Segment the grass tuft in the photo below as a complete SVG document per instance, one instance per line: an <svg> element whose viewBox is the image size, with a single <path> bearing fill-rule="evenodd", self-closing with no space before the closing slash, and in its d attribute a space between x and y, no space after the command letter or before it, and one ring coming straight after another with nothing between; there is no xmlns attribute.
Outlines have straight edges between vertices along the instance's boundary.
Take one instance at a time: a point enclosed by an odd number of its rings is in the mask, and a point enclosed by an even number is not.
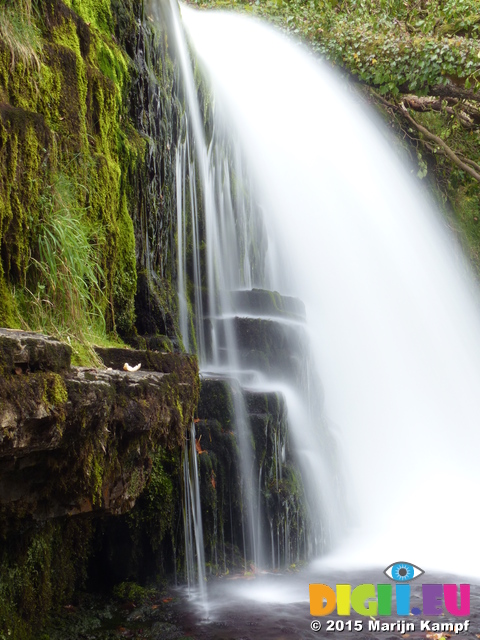
<svg viewBox="0 0 480 640"><path fill-rule="evenodd" d="M71 343L74 354L74 364L101 364L91 345L109 342L106 333L104 311L107 305L103 288L104 275L101 266L101 254L104 241L103 236L89 221L86 208L79 207L78 190L84 188L63 174L57 174L52 184L46 188L40 198L40 216L33 233L35 239L27 270L25 286L15 291L20 324L26 329L44 332Z"/></svg>
<svg viewBox="0 0 480 640"><path fill-rule="evenodd" d="M32 0L15 0L13 2L0 2L4 6L0 6L0 37L9 49L11 54L11 66L13 70L17 62L21 62L25 65L32 65L40 71L40 62L39 53L41 50L41 38L39 29L36 26L32 17Z"/></svg>

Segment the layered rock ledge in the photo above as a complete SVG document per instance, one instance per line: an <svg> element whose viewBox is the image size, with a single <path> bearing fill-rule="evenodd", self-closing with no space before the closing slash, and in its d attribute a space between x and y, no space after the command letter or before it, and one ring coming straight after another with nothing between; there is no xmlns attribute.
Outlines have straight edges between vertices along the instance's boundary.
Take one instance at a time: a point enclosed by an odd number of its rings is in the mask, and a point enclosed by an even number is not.
<svg viewBox="0 0 480 640"><path fill-rule="evenodd" d="M198 400L198 367L195 357L184 354L144 353L128 349L98 350L107 365L118 367L105 370L70 366L71 347L41 334L0 329L0 507L6 524L10 516L39 521L61 516L92 512L118 514L130 510L149 479L152 453L160 446L169 450L183 444L186 428L192 419ZM146 366L134 373L121 370L120 363L138 364L139 359Z"/></svg>

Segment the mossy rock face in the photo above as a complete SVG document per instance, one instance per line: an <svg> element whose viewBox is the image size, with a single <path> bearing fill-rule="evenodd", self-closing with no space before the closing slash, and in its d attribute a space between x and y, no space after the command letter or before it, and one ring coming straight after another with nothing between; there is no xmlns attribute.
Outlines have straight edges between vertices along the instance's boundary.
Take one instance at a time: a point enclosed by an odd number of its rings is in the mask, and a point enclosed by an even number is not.
<svg viewBox="0 0 480 640"><path fill-rule="evenodd" d="M157 334L162 334L172 337L177 335L175 315L174 311L176 304L176 294L168 281L148 273L148 271L141 271L138 275L138 283L135 297L136 319L136 327L139 333L148 335Z"/></svg>
<svg viewBox="0 0 480 640"><path fill-rule="evenodd" d="M15 373L0 375L0 577L0 593L4 601L0 608L0 632L14 629L14 637L29 640L35 636L31 628L32 620L38 625L46 621L49 611L66 602L88 574L101 585L117 576L124 580L132 574L145 578L158 570L174 571L173 552L182 557L183 535L174 528L181 515L181 486L179 472L182 448L198 402L199 385L197 358L183 354L169 354L168 372L142 370L137 372L70 367L70 348L47 337L26 332L2 330L0 353L9 370L14 367ZM86 564L94 546L105 544L104 557L112 558L118 550L116 570L104 559L99 563L109 574L102 578ZM73 546L78 531L84 532L75 557ZM131 511L143 493L141 504L130 516L121 516ZM49 365L61 372L40 370ZM101 522L92 524L93 515Z"/></svg>
<svg viewBox="0 0 480 640"><path fill-rule="evenodd" d="M163 353L170 353L176 351L176 352L180 351L177 341L165 335L145 335L141 336L131 336L124 341L134 349L145 351L157 351Z"/></svg>
<svg viewBox="0 0 480 640"><path fill-rule="evenodd" d="M38 200L40 193L40 183L45 177L52 160L53 133L46 124L45 117L41 114L31 112L21 107L8 104L0 104L0 166L1 170L0 189L0 227L1 271L8 282L18 282L25 274L27 267L30 232L38 217Z"/></svg>
<svg viewBox="0 0 480 640"><path fill-rule="evenodd" d="M186 430L192 419L198 402L198 369L195 357L167 354L179 361L170 367L171 373L140 371L134 373L78 368L61 371L69 364L70 348L47 338L29 333L3 331L15 338L2 336L0 344L9 346L10 350L4 349L4 359L10 367L22 363L45 368L49 364L60 373L38 371L27 375L17 365L16 374L0 377L0 504L14 513L20 511L40 520L93 511L119 513L130 510L149 479L152 454L158 445L170 450L183 447ZM60 368L58 352L65 357Z"/></svg>
<svg viewBox="0 0 480 640"><path fill-rule="evenodd" d="M85 585L88 561L91 550L93 524L89 519L64 519L39 524L30 522L27 530L19 526L13 535L2 538L0 549L0 635L18 640L31 640L44 637L40 630L47 621L50 611L60 612L65 604L70 604L74 597L74 592Z"/></svg>
<svg viewBox="0 0 480 640"><path fill-rule="evenodd" d="M29 332L5 329L0 329L0 373L10 374L17 370L17 372L30 371L49 371L58 373L68 371L70 367L72 350L70 346L45 335Z"/></svg>
<svg viewBox="0 0 480 640"><path fill-rule="evenodd" d="M217 420L224 428L230 428L234 423L234 406L232 385L232 381L224 378L202 378L201 383L199 404L198 407L198 414L201 419Z"/></svg>
<svg viewBox="0 0 480 640"><path fill-rule="evenodd" d="M37 288L34 260L39 260L38 241L44 219L44 209L57 175L65 175L72 185L72 196L68 206L75 216L81 210L93 246L101 248L98 254L105 297L101 305L107 329L126 334L134 333L135 312L134 301L137 280L134 217L133 209L138 200L136 192L136 172L143 173L146 145L132 122L128 95L134 70L133 64L113 38L114 23L109 2L82 2L51 0L40 4L28 19L18 10L24 27L34 30L37 39L30 62L16 59L5 43L0 43L0 74L2 89L0 112L0 167L4 180L0 182L0 323L15 326L15 306L10 299L12 286L21 291L25 287L35 295ZM135 18L123 27L129 31L122 34L122 39L134 42L138 39L140 5L129 0L122 3ZM30 326L39 326L23 307L19 311Z"/></svg>
<svg viewBox="0 0 480 640"><path fill-rule="evenodd" d="M244 552L242 528L242 510L241 477L237 437L233 431L224 427L217 419L200 420L196 425L196 433L200 482L200 490L207 570L208 574L219 575L229 571L242 569Z"/></svg>

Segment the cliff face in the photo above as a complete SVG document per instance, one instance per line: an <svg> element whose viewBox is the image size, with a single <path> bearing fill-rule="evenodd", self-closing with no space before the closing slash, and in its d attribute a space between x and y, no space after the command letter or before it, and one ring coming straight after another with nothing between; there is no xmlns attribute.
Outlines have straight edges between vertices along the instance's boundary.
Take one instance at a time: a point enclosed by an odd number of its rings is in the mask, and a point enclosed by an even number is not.
<svg viewBox="0 0 480 640"><path fill-rule="evenodd" d="M198 366L195 358L178 352L174 287L175 263L174 140L182 107L174 93L174 74L165 34L144 17L141 0L0 0L0 326L14 329L0 329L0 632L19 638L37 637L34 631L89 578L102 582L141 577L150 572L173 572L172 557L181 553L181 532L176 550L173 531L181 516L181 452L198 400ZM96 353L90 345L118 343L118 335L143 351L98 349ZM128 551L109 566L103 544L112 551L120 539L127 540ZM142 364L140 372L123 371L123 363ZM98 367L71 367L71 361ZM52 334L54 339L30 331Z"/></svg>
<svg viewBox="0 0 480 640"><path fill-rule="evenodd" d="M143 3L137 0L92 0L88 2L54 0L11 2L5 0L0 7L0 325L46 330L74 339L74 357L82 359L76 343L107 338L107 333L117 331L124 336L134 334L136 318L141 332L175 334L170 280L175 268L171 248L174 237L171 188L172 136L178 117L179 105L172 96L173 67L167 52L166 35L154 30L152 22L143 20Z"/></svg>
<svg viewBox="0 0 480 640"><path fill-rule="evenodd" d="M173 508L172 499L180 490L175 474L188 425L191 421L198 401L198 369L195 357L184 354L101 349L99 354L110 367L104 370L70 366L71 347L41 334L2 329L0 334L0 536L2 543L0 554L0 580L3 603L0 607L0 629L14 631L16 637L32 637L31 624L42 622L51 610L64 603L87 575L88 560L98 548L97 537L115 541L118 536L117 526L108 524L108 517L131 511L142 491L150 509L137 510L136 522L129 532L131 543L161 516L162 522L152 538L161 551L165 535L173 530L179 507ZM119 363L141 361L143 367L137 372L126 372ZM163 469L168 459L176 461L168 475ZM138 575L134 567L126 576ZM165 570L160 562L157 570Z"/></svg>
<svg viewBox="0 0 480 640"><path fill-rule="evenodd" d="M259 541L272 552L272 568L281 568L306 556L308 519L301 475L288 441L287 404L281 391L247 392L227 377L204 379L200 396L197 359L184 353L177 320L175 154L178 140L185 140L187 126L172 49L165 33L144 14L141 0L15 0L0 0L0 327L0 364L0 633L27 640L87 582L93 590L125 580L182 574L187 562L183 527L188 518L182 507L182 455L188 427L196 414L196 447L208 573L216 575L247 568L253 553L245 539L245 498L239 454L238 397L251 427L252 474L258 479ZM269 374L283 370L300 384L305 381L308 346L301 334L284 328L280 320L302 320L303 304L271 291L230 292L240 314L233 321L242 366ZM194 256L192 223L185 224L185 277L192 345L196 345L192 302L206 296L205 281L195 281L194 271L206 256L202 200L198 200L198 256ZM196 76L205 128L212 129L208 92ZM278 322L242 317L263 314L281 317ZM219 326L218 340L225 348L228 328ZM138 372L124 372L124 362L143 365ZM119 336L134 349L119 346ZM211 318L199 318L208 328Z"/></svg>
<svg viewBox="0 0 480 640"><path fill-rule="evenodd" d="M138 372L126 372L120 367L104 370L70 367L70 347L41 335L0 329L0 360L3 366L3 375L0 379L0 502L5 514L21 514L25 521L42 521L66 515L72 516L80 513L117 514L130 510L143 490L150 475L153 454L159 449L170 450L181 447L198 401L198 371L195 357L181 354L176 355L156 353ZM118 360L141 359L136 351L120 349ZM109 350L102 350L103 358L109 362Z"/></svg>

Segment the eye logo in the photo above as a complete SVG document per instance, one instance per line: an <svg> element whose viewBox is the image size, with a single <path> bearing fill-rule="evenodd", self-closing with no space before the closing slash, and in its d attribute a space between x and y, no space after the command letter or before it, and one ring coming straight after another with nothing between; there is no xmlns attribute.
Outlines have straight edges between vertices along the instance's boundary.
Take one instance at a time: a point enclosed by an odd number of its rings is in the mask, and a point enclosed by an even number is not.
<svg viewBox="0 0 480 640"><path fill-rule="evenodd" d="M407 562L397 562L388 566L384 571L385 575L394 581L403 583L408 582L424 574L423 570L415 565Z"/></svg>

